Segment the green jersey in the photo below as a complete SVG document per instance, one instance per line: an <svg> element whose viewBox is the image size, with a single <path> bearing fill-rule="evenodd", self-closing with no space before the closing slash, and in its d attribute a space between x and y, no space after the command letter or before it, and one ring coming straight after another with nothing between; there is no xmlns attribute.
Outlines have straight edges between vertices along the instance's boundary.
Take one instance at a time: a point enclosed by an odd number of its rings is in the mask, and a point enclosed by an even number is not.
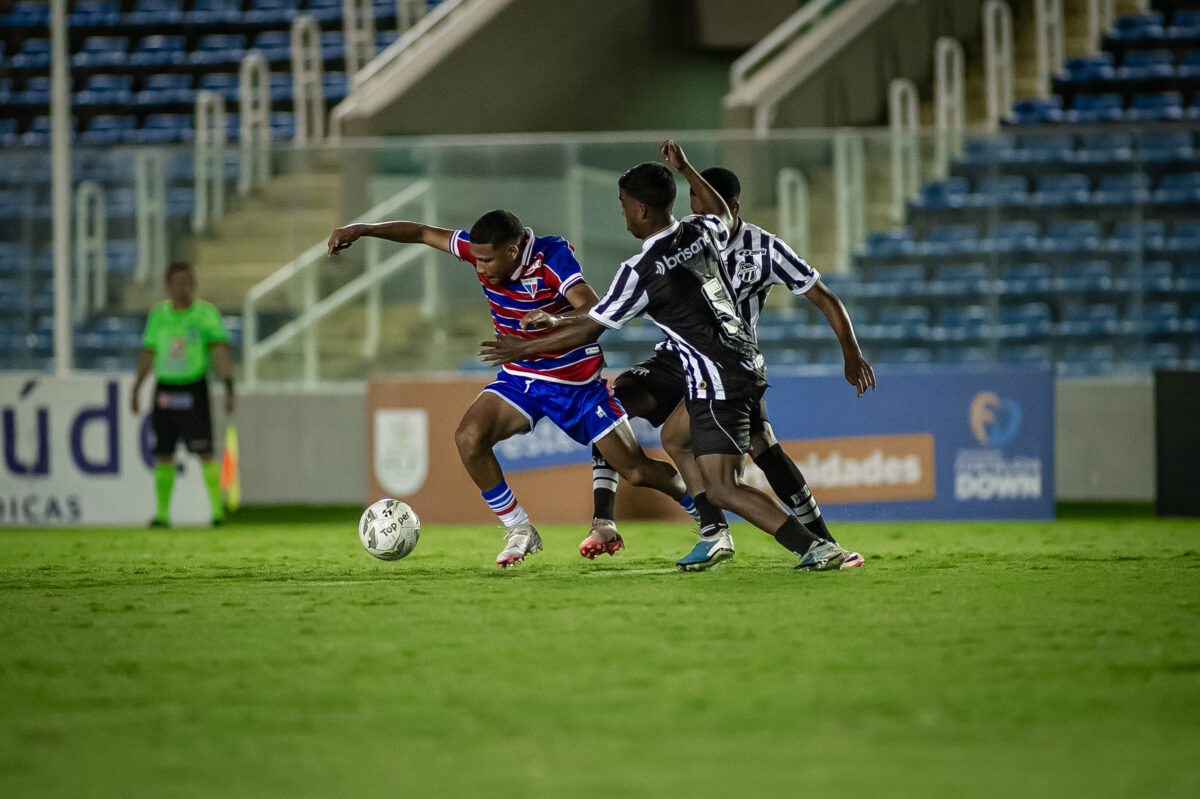
<svg viewBox="0 0 1200 799"><path fill-rule="evenodd" d="M149 314L143 339L145 347L154 351L154 370L159 383L189 383L205 378L209 369L210 343L227 342L229 338L217 309L212 304L198 299L187 310L174 310L169 299L154 307Z"/></svg>

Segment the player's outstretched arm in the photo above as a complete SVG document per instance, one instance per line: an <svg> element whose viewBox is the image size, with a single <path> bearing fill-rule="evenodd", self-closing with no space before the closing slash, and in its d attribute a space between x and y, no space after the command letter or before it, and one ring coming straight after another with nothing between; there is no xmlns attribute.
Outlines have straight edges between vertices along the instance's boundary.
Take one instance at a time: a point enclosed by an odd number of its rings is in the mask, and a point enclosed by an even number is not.
<svg viewBox="0 0 1200 799"><path fill-rule="evenodd" d="M552 331L536 338L524 338L516 336L498 335L495 340L480 342L479 354L486 363L497 366L550 353L562 353L596 341L607 328L588 316L552 316L543 314L548 320L546 324L536 327L553 327Z"/></svg>
<svg viewBox="0 0 1200 799"><path fill-rule="evenodd" d="M837 296L819 280L804 294L823 314L840 343L844 360L844 373L848 382L856 388L859 397L863 396L867 388L874 390L876 386L876 379L872 368L863 356L855 335L849 315L844 305Z"/></svg>
<svg viewBox="0 0 1200 799"><path fill-rule="evenodd" d="M328 243L328 254L332 256L349 247L362 236L369 236L399 243L420 243L442 251L448 251L453 231L442 228L415 222L403 221L393 221L373 224L365 223L355 223L333 230Z"/></svg>
<svg viewBox="0 0 1200 799"><path fill-rule="evenodd" d="M703 213L720 217L728 229L733 227L733 218L726 202L696 170L689 163L681 147L673 140L665 140L661 146L661 156L669 165L683 176L697 197L699 207Z"/></svg>

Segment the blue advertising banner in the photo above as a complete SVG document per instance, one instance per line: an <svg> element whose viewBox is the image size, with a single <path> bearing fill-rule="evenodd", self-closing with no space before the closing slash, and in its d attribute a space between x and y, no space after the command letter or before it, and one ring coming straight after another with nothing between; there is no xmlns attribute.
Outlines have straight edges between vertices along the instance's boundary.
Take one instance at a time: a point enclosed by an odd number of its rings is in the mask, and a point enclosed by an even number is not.
<svg viewBox="0 0 1200 799"><path fill-rule="evenodd" d="M767 399L775 434L806 477L825 514L832 520L1044 519L1054 518L1053 446L1054 384L1050 371L1021 368L988 367L971 369L878 370L879 389L859 399L840 375L782 377L773 375ZM589 453L551 425L542 423L529 435L517 436L496 447L506 473L588 462ZM644 447L658 447L657 431L638 420L634 426ZM746 480L768 491L763 474L749 465Z"/></svg>

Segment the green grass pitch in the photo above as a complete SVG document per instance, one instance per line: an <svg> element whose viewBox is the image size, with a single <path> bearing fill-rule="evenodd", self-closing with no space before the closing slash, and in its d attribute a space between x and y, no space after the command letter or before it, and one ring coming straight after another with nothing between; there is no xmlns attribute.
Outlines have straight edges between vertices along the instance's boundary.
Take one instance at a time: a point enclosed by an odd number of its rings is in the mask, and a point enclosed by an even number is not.
<svg viewBox="0 0 1200 799"><path fill-rule="evenodd" d="M1054 523L842 524L835 531L867 556L866 568L836 573L794 573L784 552L756 530L737 528L738 557L708 574L677 574L671 565L692 543L687 524L625 523L626 552L591 563L576 555L584 527L547 526L546 550L507 572L492 565L503 542L497 529L427 526L415 554L395 564L372 560L357 544L354 512L248 510L224 530L0 530L0 796L7 797L742 797L1196 797L1200 783L1200 520L1155 519L1146 509L1068 507Z"/></svg>

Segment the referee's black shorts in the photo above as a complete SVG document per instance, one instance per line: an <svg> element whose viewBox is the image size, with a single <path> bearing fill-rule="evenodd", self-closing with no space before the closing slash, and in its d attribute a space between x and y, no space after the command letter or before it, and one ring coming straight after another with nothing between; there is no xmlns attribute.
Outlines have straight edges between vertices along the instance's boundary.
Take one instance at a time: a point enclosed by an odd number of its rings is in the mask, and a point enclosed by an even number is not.
<svg viewBox="0 0 1200 799"><path fill-rule="evenodd" d="M623 390L634 388L645 390L654 400L654 408L643 417L654 427L660 427L684 398L686 389L685 377L680 359L676 352L659 350L651 357L622 372L613 383L614 392L619 400Z"/></svg>
<svg viewBox="0 0 1200 799"><path fill-rule="evenodd" d="M751 432L759 432L768 420L764 396L761 392L758 396L721 400L686 400L686 408L689 415L692 453L696 456L715 454L741 455L749 453Z"/></svg>
<svg viewBox="0 0 1200 799"><path fill-rule="evenodd" d="M154 455L164 458L172 457L181 439L189 452L202 456L213 455L212 425L209 393L207 380L202 379L191 383L174 384L158 382L155 388L151 422L155 437Z"/></svg>

